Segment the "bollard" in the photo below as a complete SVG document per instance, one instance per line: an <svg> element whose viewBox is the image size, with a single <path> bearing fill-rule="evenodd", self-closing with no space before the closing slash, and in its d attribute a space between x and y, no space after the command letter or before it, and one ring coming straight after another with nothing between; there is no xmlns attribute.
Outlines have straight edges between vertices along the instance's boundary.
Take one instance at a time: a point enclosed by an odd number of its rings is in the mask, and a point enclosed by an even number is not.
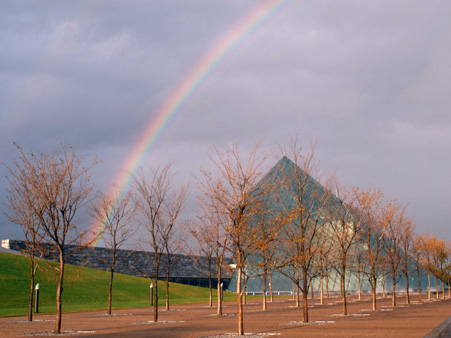
<svg viewBox="0 0 451 338"><path fill-rule="evenodd" d="M153 283L151 283L150 286L150 305L153 306Z"/></svg>
<svg viewBox="0 0 451 338"><path fill-rule="evenodd" d="M35 313L38 313L39 294L39 289L40 287L38 282L35 287Z"/></svg>

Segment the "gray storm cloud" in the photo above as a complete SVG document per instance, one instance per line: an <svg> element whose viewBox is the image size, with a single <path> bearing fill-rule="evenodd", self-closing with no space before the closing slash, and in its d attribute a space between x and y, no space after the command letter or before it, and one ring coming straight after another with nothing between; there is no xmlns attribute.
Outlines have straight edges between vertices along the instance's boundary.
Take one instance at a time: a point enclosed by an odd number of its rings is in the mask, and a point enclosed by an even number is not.
<svg viewBox="0 0 451 338"><path fill-rule="evenodd" d="M319 164L324 171L336 171L341 180L350 185L381 187L388 197L398 198L402 203L410 203L409 214L415 217L418 232L432 231L451 240L447 228L451 183L447 176L450 165L451 128L450 99L448 87L451 77L449 62L451 54L451 4L435 1L416 3L405 1L352 2L348 1L288 1L247 37L214 69L184 105L148 156L144 165L162 164L171 159L182 180L191 181L202 165L208 165L207 151L212 146L237 141L246 149L260 139L267 149L286 143L289 137L298 134L305 148L317 139ZM0 151L2 162L8 166L16 154L12 141L28 149L43 151L55 148L58 141L71 144L81 152L98 155L103 161L95 170L94 180L102 190L111 184L125 159L158 109L204 54L242 18L260 5L260 1L166 1L113 1L59 2L6 1L2 6L0 17L0 130ZM0 234L2 238L17 233L4 216L0 216ZM0 197L4 203L6 182L2 178Z"/></svg>

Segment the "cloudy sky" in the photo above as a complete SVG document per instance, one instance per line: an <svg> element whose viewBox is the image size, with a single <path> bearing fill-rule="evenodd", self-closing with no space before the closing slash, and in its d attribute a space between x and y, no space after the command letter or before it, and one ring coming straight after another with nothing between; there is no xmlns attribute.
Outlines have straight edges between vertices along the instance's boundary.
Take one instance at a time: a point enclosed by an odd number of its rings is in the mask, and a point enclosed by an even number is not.
<svg viewBox="0 0 451 338"><path fill-rule="evenodd" d="M192 182L202 166L209 166L207 151L213 147L238 142L245 152L261 139L264 150L277 149L296 134L306 151L315 140L318 146L316 156L323 171L334 172L349 186L380 187L388 198L396 198L402 203L409 203L408 214L414 217L418 233L431 231L449 240L451 140L451 97L449 91L451 80L451 3L442 1L286 1L244 37L207 75L185 102L143 160L144 168L173 161L178 181ZM81 154L96 155L103 161L94 170L93 179L99 190L107 189L118 176L128 155L136 146L162 106L202 59L246 18L266 3L262 0L51 1L11 1L3 1L0 16L0 161L7 166L17 155L13 142L33 151L46 151L58 148L58 142L73 145ZM21 237L19 233L4 215L0 215L0 238ZM0 201L5 202L5 166L0 167ZM195 194L191 194L187 215L193 213ZM270 157L268 168L275 164L277 157Z"/></svg>

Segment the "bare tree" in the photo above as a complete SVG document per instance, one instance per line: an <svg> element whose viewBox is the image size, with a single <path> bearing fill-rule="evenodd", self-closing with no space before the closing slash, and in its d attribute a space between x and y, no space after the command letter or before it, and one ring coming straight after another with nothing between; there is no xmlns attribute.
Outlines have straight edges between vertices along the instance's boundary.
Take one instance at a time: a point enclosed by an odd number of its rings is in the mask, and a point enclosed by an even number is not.
<svg viewBox="0 0 451 338"><path fill-rule="evenodd" d="M169 294L170 284L169 280L172 267L176 261L180 259L179 253L181 252L181 247L184 242L184 239L177 229L171 229L173 230L167 233L167 237L164 242L164 249L166 256L166 263L167 261L166 270L166 282L165 280L166 287L166 291L165 295L166 297L165 302L166 310L169 311L170 309L170 299Z"/></svg>
<svg viewBox="0 0 451 338"><path fill-rule="evenodd" d="M56 252L59 264L55 268L58 274L56 301L56 312L55 333L61 333L63 284L66 261L69 253L66 249L68 245L77 244L79 249L91 243L83 241L85 233L79 231L79 226L75 217L87 201L93 187L90 182L89 171L97 162L96 160L88 166L84 166L84 157L80 157L70 146L61 145L61 150L50 153L31 152L26 154L19 146L19 159L14 162L15 172L20 175L23 188L23 199L28 202L29 214L39 226L38 231L38 236L41 241L49 242L51 246Z"/></svg>
<svg viewBox="0 0 451 338"><path fill-rule="evenodd" d="M214 244L210 236L209 231L210 229L206 222L202 221L196 222L185 222L185 229L191 236L197 244L194 250L192 245L188 242L185 248L184 252L188 255L200 266L208 270L209 298L209 307L213 307L213 301L212 280L214 272L214 264L215 260L214 253Z"/></svg>
<svg viewBox="0 0 451 338"><path fill-rule="evenodd" d="M259 206L261 202L258 193L254 189L261 175L260 169L267 156L259 157L258 153L259 145L254 147L246 161L243 160L237 145L233 144L221 150L215 148L209 156L219 173L215 176L206 170L202 171L203 179L200 183L202 188L204 199L207 203L213 203L217 205L212 208L222 212L227 221L227 231L235 251L237 283L238 329L238 335L244 335L243 308L243 295L245 291L246 282L243 278L247 258L254 253L255 247L252 239L254 230L252 226L252 219L255 214L260 211Z"/></svg>
<svg viewBox="0 0 451 338"><path fill-rule="evenodd" d="M389 275L390 271L388 259L386 255L382 254L380 258L378 268L377 267L379 279L381 280L382 288L382 298L386 299L386 286L387 276ZM382 238L384 238L383 236L382 234Z"/></svg>
<svg viewBox="0 0 451 338"><path fill-rule="evenodd" d="M155 266L153 294L154 304L154 321L158 322L158 280L161 258L166 244L171 237L173 233L174 226L180 213L185 206L185 202L188 192L188 186L182 186L176 192L173 187L173 180L174 176L171 172L171 163L167 165L151 170L148 177L141 170L134 178L134 185L137 196L135 201L138 209L144 217L144 222L143 226L145 233L142 238L142 242L149 245L153 252L153 257Z"/></svg>
<svg viewBox="0 0 451 338"><path fill-rule="evenodd" d="M434 244L434 240L433 236L429 233L428 233L421 236L422 249L423 253L423 265L425 268L427 272L428 278L428 300L431 300L431 275L434 271L433 258Z"/></svg>
<svg viewBox="0 0 451 338"><path fill-rule="evenodd" d="M354 248L353 251L353 256L354 258L351 269L357 274L358 284L358 299L362 301L362 275L364 271L365 257L365 249L363 248L362 241L362 237L360 236L359 235L356 241L357 243Z"/></svg>
<svg viewBox="0 0 451 338"><path fill-rule="evenodd" d="M280 253L280 234L286 220L281 213L276 210L271 210L270 206L266 206L267 202L266 198L262 205L262 211L255 216L255 235L254 242L256 247L255 258L253 259L253 263L258 270L258 273L261 277L263 281L263 288L262 301L263 310L267 310L266 296L267 292L266 286L269 278L276 267L276 262L280 260L278 256ZM263 193L267 196L272 192L271 186L261 188L267 190ZM272 292L271 279L269 285L270 287L271 299L272 301Z"/></svg>
<svg viewBox="0 0 451 338"><path fill-rule="evenodd" d="M334 245L333 241L330 240L330 233L325 229L318 234L318 242L322 244L319 245L316 257L314 261L314 267L320 279L320 304L324 305L324 280L326 277L326 289L328 295L328 274L331 267L333 261L336 261L336 255L337 251Z"/></svg>
<svg viewBox="0 0 451 338"><path fill-rule="evenodd" d="M285 252L285 263L290 269L280 270L296 284L297 289L303 293L303 321L308 323L308 300L309 282L320 245L319 238L319 233L324 230L325 218L324 209L330 198L330 194L312 177L316 166L314 162L315 145L308 154L303 155L296 139L293 139L289 146L289 153L292 158L292 164L285 167L282 179L284 192L291 201L287 207L288 222L284 227L283 235Z"/></svg>
<svg viewBox="0 0 451 338"><path fill-rule="evenodd" d="M132 191L121 191L116 189L114 193L110 195L99 193L98 201L92 204L90 211L91 215L102 225L104 245L108 253L105 263L108 265L110 271L109 292L107 314L111 315L112 300L113 282L114 274L117 262L117 251L136 231L133 227L132 222L135 216L136 207L132 202Z"/></svg>
<svg viewBox="0 0 451 338"><path fill-rule="evenodd" d="M419 300L420 302L422 299L421 276L423 268L422 262L423 256L423 241L422 236L415 234L413 234L412 245L412 251L411 249L413 259L415 264L415 269L417 277L418 288Z"/></svg>
<svg viewBox="0 0 451 338"><path fill-rule="evenodd" d="M215 199L206 201L203 197L199 197L198 199L201 210L197 222L191 222L186 224L186 229L197 242L200 252L204 259L193 256L201 266L208 268L209 274L209 290L210 308L212 305L212 286L211 282L213 271L216 270L217 286L217 315L222 316L222 302L221 285L222 271L226 254L231 251L230 245L231 239L228 230L228 225L227 214L220 207ZM206 197L213 197L211 194Z"/></svg>
<svg viewBox="0 0 451 338"><path fill-rule="evenodd" d="M434 273L436 280L436 291L437 293L436 298L439 298L439 282L441 279L442 283L443 298L445 298L444 276L447 269L446 263L449 255L448 248L448 243L434 235L431 240L431 245L430 245L432 252L433 273Z"/></svg>
<svg viewBox="0 0 451 338"><path fill-rule="evenodd" d="M360 245L366 248L364 258L367 268L363 272L368 278L372 291L372 304L373 310L377 310L376 297L376 290L379 273L379 267L381 259L383 232L383 225L380 214L380 208L382 201L382 192L378 189L356 189L356 206L358 209L363 224L360 237Z"/></svg>
<svg viewBox="0 0 451 338"><path fill-rule="evenodd" d="M340 277L341 284L343 315L347 315L346 284L346 277L349 258L349 254L355 244L355 240L361 229L360 213L356 212L357 208L354 206L356 198L355 191L350 190L340 183L335 178L332 183L332 188L335 193L334 197L330 199L326 209L328 220L328 233L333 244L336 249L336 256L335 269Z"/></svg>
<svg viewBox="0 0 451 338"><path fill-rule="evenodd" d="M403 260L402 241L403 234L406 224L410 222L404 215L405 213L405 207L399 204L395 199L385 204L382 209L382 213L384 228L384 236L382 244L384 255L390 271L392 279L392 305L396 307L396 285L401 276L399 272L401 264Z"/></svg>
<svg viewBox="0 0 451 338"><path fill-rule="evenodd" d="M11 222L20 226L25 239L25 248L23 253L27 255L30 261L30 286L28 316L28 321L32 321L34 291L35 287L34 282L35 275L38 265L34 256L42 257L44 248L40 244L39 240L40 224L39 219L37 215L42 211L37 212L38 203L35 199L32 182L30 181L33 174L33 168L29 166L21 148L18 147L20 154L19 160L15 160L12 167L7 167L8 173L6 177L9 184L7 199L6 208L4 212Z"/></svg>
<svg viewBox="0 0 451 338"><path fill-rule="evenodd" d="M446 242L446 250L447 254L446 263L445 273L444 280L448 279L447 280L448 288L448 297L451 298L451 244L448 240L448 242Z"/></svg>
<svg viewBox="0 0 451 338"><path fill-rule="evenodd" d="M401 270L404 275L406 282L406 304L410 304L409 281L410 274L412 270L412 257L414 257L413 242L414 238L414 232L415 226L410 220L406 220L402 225L401 223L402 228L401 235L401 239L402 259Z"/></svg>
<svg viewBox="0 0 451 338"><path fill-rule="evenodd" d="M217 285L217 315L222 316L222 300L223 296L222 289L222 284L221 280L224 267L225 263L225 258L228 253L231 252L231 246L230 248L231 239L229 231L228 223L223 212L219 212L214 214L216 220L217 221L209 224L213 226L207 231L208 242L212 245L213 257L215 260L216 273Z"/></svg>

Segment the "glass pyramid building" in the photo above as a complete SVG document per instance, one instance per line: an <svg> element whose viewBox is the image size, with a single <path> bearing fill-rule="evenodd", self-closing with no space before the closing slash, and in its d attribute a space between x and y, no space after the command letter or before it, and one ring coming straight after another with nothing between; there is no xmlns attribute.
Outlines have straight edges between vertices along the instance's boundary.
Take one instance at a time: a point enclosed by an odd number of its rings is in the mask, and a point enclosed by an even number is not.
<svg viewBox="0 0 451 338"><path fill-rule="evenodd" d="M304 183L307 197L303 198L303 203L310 209L313 214L322 212L317 199L326 193L326 189L318 182L285 156L260 180L256 187L256 191L269 184L278 187L269 194L265 196L265 204L271 213L276 213L281 208L287 211L291 209L297 204L293 197L299 187L299 176ZM281 268L272 272L272 288L274 293L291 293L293 290L293 280L287 276L287 271ZM263 290L262 268L255 268L255 264L250 264L245 267L253 277L249 278L246 287L246 294L261 294ZM323 279L323 289L326 293L326 287L329 292L336 293L340 292L340 276L334 269L329 268L326 275ZM348 268L346 276L346 291L352 293L358 292L359 288L358 277L357 273ZM382 277L378 282L377 292L381 292L383 284L386 291L393 289L392 286L391 276L387 275L384 283ZM363 274L360 275L361 282L360 285L362 292L371 292L370 284ZM314 292L320 292L320 278L317 276L312 278L311 283ZM412 272L412 278L409 278L409 287L411 291L417 291L418 283ZM228 290L233 292L236 291L237 276L236 271L229 285ZM427 290L427 277L424 271L421 277L421 286L422 290ZM397 284L397 290L401 291L405 290L406 283L405 279L401 279ZM250 256L250 261L253 263L260 261L258 255ZM330 204L342 205L334 202L340 201L336 196L332 196ZM328 224L324 220L321 226L323 231L327 231ZM353 256L350 256L348 263L349 268L353 263ZM266 286L266 290L269 290L269 279ZM431 285L434 288L435 279ZM297 179L293 178L297 175Z"/></svg>

